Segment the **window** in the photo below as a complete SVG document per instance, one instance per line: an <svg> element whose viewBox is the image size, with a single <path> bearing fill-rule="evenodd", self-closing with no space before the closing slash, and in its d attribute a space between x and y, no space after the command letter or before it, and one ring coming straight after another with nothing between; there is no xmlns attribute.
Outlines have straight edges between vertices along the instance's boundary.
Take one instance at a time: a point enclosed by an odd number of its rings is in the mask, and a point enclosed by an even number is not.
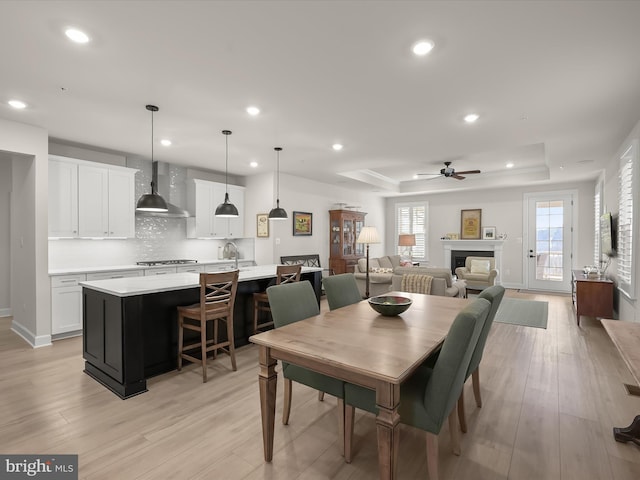
<svg viewBox="0 0 640 480"><path fill-rule="evenodd" d="M427 229L428 222L427 221L428 203L400 203L396 205L396 229L395 240L397 244L399 234L415 234L416 241L416 245L411 248L412 258L424 261L428 261ZM403 254L406 247L397 246L397 254Z"/></svg>
<svg viewBox="0 0 640 480"><path fill-rule="evenodd" d="M634 247L634 242L634 235L636 219L634 217L636 200L633 193L638 191L638 177L637 168L638 142L634 141L620 158L618 197L619 210L618 215L617 267L618 283L618 289L631 299L635 299Z"/></svg>
<svg viewBox="0 0 640 480"><path fill-rule="evenodd" d="M600 267L602 258L601 256L600 233L600 218L603 212L602 204L603 198L603 181L601 178L597 183L595 188L594 203L594 235L595 233L594 242L594 264L596 267Z"/></svg>

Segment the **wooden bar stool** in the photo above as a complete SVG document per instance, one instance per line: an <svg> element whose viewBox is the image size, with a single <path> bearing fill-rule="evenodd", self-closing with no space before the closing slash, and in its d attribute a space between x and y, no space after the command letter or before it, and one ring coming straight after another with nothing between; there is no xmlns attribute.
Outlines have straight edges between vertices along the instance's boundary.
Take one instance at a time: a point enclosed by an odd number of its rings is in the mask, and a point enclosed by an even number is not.
<svg viewBox="0 0 640 480"><path fill-rule="evenodd" d="M233 323L234 304L236 295L239 270L229 272L200 274L200 303L188 306L178 306L178 370L182 370L182 360L185 359L202 365L203 373L203 383L207 382L207 371L206 360L209 352L213 352L214 359L219 349L230 356L233 371L237 370L235 357ZM184 337L184 329L200 332L200 341L183 346ZM227 329L227 340L219 342L218 335L218 321L225 321ZM213 321L213 339L207 339L207 323ZM199 348L200 358L194 356ZM192 355L184 352L191 351Z"/></svg>
<svg viewBox="0 0 640 480"><path fill-rule="evenodd" d="M253 294L254 312L253 334L258 333L262 329L273 325L273 320L271 316L271 311L268 298L266 292L258 292ZM298 282L300 280L302 264L297 264L295 265L278 265L276 272L276 285ZM260 312L266 312L269 316L270 320L258 324Z"/></svg>

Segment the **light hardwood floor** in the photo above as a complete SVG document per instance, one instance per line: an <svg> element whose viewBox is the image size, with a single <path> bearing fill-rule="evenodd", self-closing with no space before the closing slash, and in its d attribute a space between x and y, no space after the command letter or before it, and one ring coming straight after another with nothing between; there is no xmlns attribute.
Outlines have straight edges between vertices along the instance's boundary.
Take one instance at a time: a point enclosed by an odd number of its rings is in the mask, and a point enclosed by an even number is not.
<svg viewBox="0 0 640 480"><path fill-rule="evenodd" d="M281 425L282 383L279 377L274 457L270 465L263 462L257 375L257 347L249 346L237 350L238 372L232 372L226 355L211 363L208 383L202 384L199 366L187 366L181 373L173 372L149 380L149 391L124 402L82 372L81 337L57 341L53 346L33 350L10 330L10 319L0 318L0 454L78 454L80 479L231 479L375 479L378 475L374 416L359 412L356 419L353 464L345 464L338 447L335 399L318 402L316 392L295 383L290 425ZM640 478L640 447L613 441L612 426L627 426L640 410L640 398L627 396L622 383L634 381L598 320L584 317L577 328L568 296L527 294L508 291L509 296L549 301L549 320L547 330L494 323L480 368L483 408L475 408L470 380L465 387L468 433L461 436L462 456L450 454L448 425L441 431L440 466L442 479L609 479L630 480ZM424 433L402 426L398 478L405 479L427 478Z"/></svg>

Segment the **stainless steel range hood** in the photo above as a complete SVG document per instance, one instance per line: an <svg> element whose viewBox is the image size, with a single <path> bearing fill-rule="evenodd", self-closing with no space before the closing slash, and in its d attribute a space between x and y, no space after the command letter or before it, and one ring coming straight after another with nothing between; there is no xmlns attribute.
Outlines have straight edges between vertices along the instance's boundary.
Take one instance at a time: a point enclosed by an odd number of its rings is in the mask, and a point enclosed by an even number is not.
<svg viewBox="0 0 640 480"><path fill-rule="evenodd" d="M167 212L161 212L136 211L136 215L140 216L151 217L176 218L186 218L190 216L189 212L185 209L171 202L172 198L171 193L171 178L168 172L168 164L162 164L154 160L152 168L152 180L156 188L157 193L163 197L167 205ZM162 169L162 173L158 171Z"/></svg>

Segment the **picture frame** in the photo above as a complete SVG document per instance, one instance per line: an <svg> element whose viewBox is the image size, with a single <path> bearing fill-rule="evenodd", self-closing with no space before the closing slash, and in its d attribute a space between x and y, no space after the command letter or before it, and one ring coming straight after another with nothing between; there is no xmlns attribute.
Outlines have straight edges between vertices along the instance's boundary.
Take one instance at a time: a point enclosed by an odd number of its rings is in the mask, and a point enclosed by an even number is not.
<svg viewBox="0 0 640 480"><path fill-rule="evenodd" d="M481 239L481 209L467 209L465 210L461 210L461 231L460 238L464 240L471 239Z"/></svg>
<svg viewBox="0 0 640 480"><path fill-rule="evenodd" d="M293 236L312 236L312 213L308 212L299 212L293 211Z"/></svg>
<svg viewBox="0 0 640 480"><path fill-rule="evenodd" d="M267 213L261 213L256 215L257 228L257 232L256 236L259 238L269 238L269 221Z"/></svg>
<svg viewBox="0 0 640 480"><path fill-rule="evenodd" d="M496 227L490 226L486 226L488 227L482 227L482 239L487 240L495 240L496 238Z"/></svg>

